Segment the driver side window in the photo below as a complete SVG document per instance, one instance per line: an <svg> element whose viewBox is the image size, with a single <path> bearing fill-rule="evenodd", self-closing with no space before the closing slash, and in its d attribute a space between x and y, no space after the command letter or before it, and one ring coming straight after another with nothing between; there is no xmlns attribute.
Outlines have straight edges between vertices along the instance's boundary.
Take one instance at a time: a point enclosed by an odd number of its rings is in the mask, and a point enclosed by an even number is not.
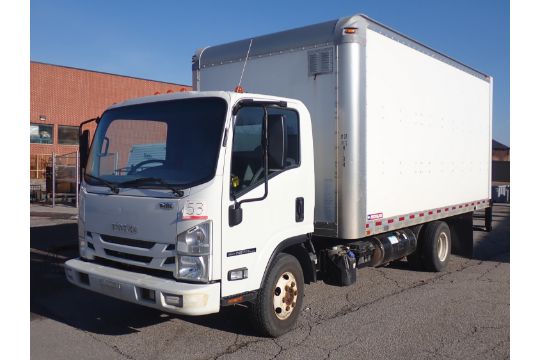
<svg viewBox="0 0 540 360"><path fill-rule="evenodd" d="M253 186L264 178L264 170L262 140L262 132L264 113L263 109L258 107L243 107L237 114L233 137L233 147L231 163L231 194L237 194Z"/></svg>

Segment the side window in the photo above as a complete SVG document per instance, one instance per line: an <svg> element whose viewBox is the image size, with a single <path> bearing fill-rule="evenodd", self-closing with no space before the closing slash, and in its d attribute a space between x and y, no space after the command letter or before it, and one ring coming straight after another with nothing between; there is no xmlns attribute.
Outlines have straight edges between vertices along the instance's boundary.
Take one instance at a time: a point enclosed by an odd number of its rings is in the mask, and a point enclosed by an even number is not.
<svg viewBox="0 0 540 360"><path fill-rule="evenodd" d="M300 144L299 121L297 112L292 110L275 108L269 108L268 111L269 114L279 114L284 115L287 128L287 150L286 161L287 167L292 167L296 166L300 164Z"/></svg>
<svg viewBox="0 0 540 360"><path fill-rule="evenodd" d="M245 107L240 109L236 117L236 120L233 137L233 147L231 163L231 193L238 193L254 184L260 179L264 179L264 169L262 143L262 130L264 113L262 108L252 107Z"/></svg>
<svg viewBox="0 0 540 360"><path fill-rule="evenodd" d="M262 108L254 107L245 107L240 109L236 117L236 120L233 137L233 147L231 163L231 194L240 195L264 181L264 167L262 141L262 135L264 112ZM284 115L287 128L287 149L286 162L287 168L300 165L300 144L299 123L298 114L293 110L274 108L268 108L268 114ZM276 173L270 170L269 175Z"/></svg>

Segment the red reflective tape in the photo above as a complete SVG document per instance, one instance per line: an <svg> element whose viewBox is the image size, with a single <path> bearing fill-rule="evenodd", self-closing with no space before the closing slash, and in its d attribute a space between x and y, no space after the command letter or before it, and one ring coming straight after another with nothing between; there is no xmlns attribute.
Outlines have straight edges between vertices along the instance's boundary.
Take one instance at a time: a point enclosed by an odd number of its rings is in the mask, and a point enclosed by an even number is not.
<svg viewBox="0 0 540 360"><path fill-rule="evenodd" d="M399 217L399 221L404 221L405 218L403 217Z"/></svg>
<svg viewBox="0 0 540 360"><path fill-rule="evenodd" d="M413 215L410 215L409 218L411 219L415 218L415 217L414 213Z"/></svg>
<svg viewBox="0 0 540 360"><path fill-rule="evenodd" d="M374 224L377 226L378 226L382 225L382 221L378 221Z"/></svg>
<svg viewBox="0 0 540 360"><path fill-rule="evenodd" d="M207 216L190 215L186 216L184 216L183 215L182 220L204 220L208 219L208 216Z"/></svg>
<svg viewBox="0 0 540 360"><path fill-rule="evenodd" d="M420 213L419 216L422 217L424 216L424 213Z"/></svg>
<svg viewBox="0 0 540 360"><path fill-rule="evenodd" d="M389 219L388 222L390 224L394 222L394 220L393 219Z"/></svg>
<svg viewBox="0 0 540 360"><path fill-rule="evenodd" d="M433 213L433 211L429 211L428 214L428 215L432 215Z"/></svg>

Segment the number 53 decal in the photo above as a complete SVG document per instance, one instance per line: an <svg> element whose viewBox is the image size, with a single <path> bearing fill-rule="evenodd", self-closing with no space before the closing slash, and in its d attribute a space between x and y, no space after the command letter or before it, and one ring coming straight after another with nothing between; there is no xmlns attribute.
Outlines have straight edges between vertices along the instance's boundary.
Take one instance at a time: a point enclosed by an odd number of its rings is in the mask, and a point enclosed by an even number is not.
<svg viewBox="0 0 540 360"><path fill-rule="evenodd" d="M203 219L203 220L208 218L207 213L206 204L201 201L187 201L184 206L182 210L182 220L190 220Z"/></svg>

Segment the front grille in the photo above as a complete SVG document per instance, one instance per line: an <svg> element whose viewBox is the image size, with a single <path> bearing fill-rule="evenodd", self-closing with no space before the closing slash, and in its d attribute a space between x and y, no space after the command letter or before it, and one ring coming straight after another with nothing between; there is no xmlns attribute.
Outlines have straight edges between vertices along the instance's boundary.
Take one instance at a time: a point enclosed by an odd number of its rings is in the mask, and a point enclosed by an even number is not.
<svg viewBox="0 0 540 360"><path fill-rule="evenodd" d="M174 277L172 272L163 270L153 269L117 262L109 259L101 258L96 256L92 262L105 266L127 271L140 273L162 278L169 279L177 281Z"/></svg>
<svg viewBox="0 0 540 360"><path fill-rule="evenodd" d="M136 255L117 251L108 249L104 249L105 253L110 256L123 259L135 261L148 264L152 261L152 257Z"/></svg>
<svg viewBox="0 0 540 360"><path fill-rule="evenodd" d="M155 242L153 242L131 239L118 237L107 235L100 235L102 240L105 242L121 245L125 245L128 246L141 248L150 249L155 245Z"/></svg>

